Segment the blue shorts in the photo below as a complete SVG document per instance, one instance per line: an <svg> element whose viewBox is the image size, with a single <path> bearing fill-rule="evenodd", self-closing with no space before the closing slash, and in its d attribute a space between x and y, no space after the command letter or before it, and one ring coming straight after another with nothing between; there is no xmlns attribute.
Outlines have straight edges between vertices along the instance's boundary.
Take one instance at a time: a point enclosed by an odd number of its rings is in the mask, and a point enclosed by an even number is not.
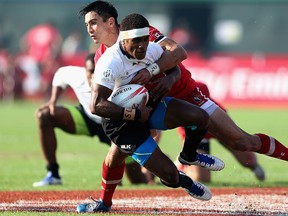
<svg viewBox="0 0 288 216"><path fill-rule="evenodd" d="M166 110L169 103L173 98L169 97L165 97L164 99L160 101L160 102L154 111L152 115L149 120L149 125L151 129L166 130L168 129L165 126L165 121Z"/></svg>
<svg viewBox="0 0 288 216"><path fill-rule="evenodd" d="M146 140L133 152L132 157L132 158L142 166L144 166L146 162L150 157L156 148L157 146L157 144L154 139L150 136L149 136L147 140Z"/></svg>

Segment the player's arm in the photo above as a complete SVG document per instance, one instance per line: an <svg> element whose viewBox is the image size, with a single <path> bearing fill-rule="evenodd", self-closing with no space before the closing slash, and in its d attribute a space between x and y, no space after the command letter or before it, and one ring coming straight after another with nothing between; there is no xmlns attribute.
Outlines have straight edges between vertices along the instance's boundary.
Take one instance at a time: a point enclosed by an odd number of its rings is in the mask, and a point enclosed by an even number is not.
<svg viewBox="0 0 288 216"><path fill-rule="evenodd" d="M131 80L131 84L132 83L146 84L152 77L165 72L166 71L176 66L180 63L187 58L187 54L184 48L173 40L169 38L166 37L158 43L162 48L164 51L160 59L159 59L152 64L145 68L139 71L139 73ZM172 86L175 83L171 83Z"/></svg>
<svg viewBox="0 0 288 216"><path fill-rule="evenodd" d="M52 86L51 95L49 100L49 104L50 103L54 105L56 105L58 100L62 94L64 90L63 87L59 86L52 85L54 86Z"/></svg>
<svg viewBox="0 0 288 216"><path fill-rule="evenodd" d="M163 97L167 95L170 91L174 83L175 83L180 79L181 73L180 68L177 66L173 68L168 70L165 72L165 76L161 77L162 78L155 79L152 81L148 83L154 86L150 93L152 97L156 99L156 100Z"/></svg>
<svg viewBox="0 0 288 216"><path fill-rule="evenodd" d="M164 73L166 71L174 67L180 63L187 58L187 53L183 47L175 42L175 41L167 37L165 39L158 43L164 50L164 52L159 60L155 62L159 66L160 70L160 72Z"/></svg>
<svg viewBox="0 0 288 216"><path fill-rule="evenodd" d="M112 92L112 90L108 88L97 83L93 83L91 89L92 87L92 94L91 98L90 107L92 113L102 117L111 119L116 120L129 120L134 121L132 120L146 121L149 117L151 109L152 108L148 108L144 105L140 107L136 110L135 108L131 113L131 109L124 108L117 105L109 101L108 99Z"/></svg>
<svg viewBox="0 0 288 216"><path fill-rule="evenodd" d="M65 81L65 67L60 67L55 73L54 77L53 77L51 93L50 98L47 103L43 104L39 109L44 109L48 106L50 110L50 114L53 115L54 113L55 107L57 103L58 100L63 93L67 86L67 84Z"/></svg>
<svg viewBox="0 0 288 216"><path fill-rule="evenodd" d="M90 107L92 113L105 118L110 118L116 120L121 120L122 114L122 109L121 107L116 105L109 101L108 100L108 99L112 92L112 90L108 88L97 83L92 83L92 94L91 98Z"/></svg>
<svg viewBox="0 0 288 216"><path fill-rule="evenodd" d="M65 67L61 67L56 71L52 81L52 89L50 99L50 103L52 103L55 105L60 97L67 88L69 86L71 86L71 81L73 78L76 71L75 71L76 69L70 66L63 66Z"/></svg>

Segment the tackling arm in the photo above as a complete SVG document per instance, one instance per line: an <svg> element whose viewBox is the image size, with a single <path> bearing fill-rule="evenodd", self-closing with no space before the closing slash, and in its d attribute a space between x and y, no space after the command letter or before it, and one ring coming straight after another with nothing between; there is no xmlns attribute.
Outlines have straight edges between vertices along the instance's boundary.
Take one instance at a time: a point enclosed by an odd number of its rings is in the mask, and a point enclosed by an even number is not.
<svg viewBox="0 0 288 216"><path fill-rule="evenodd" d="M156 99L156 100L165 96L166 96L171 89L174 84L175 83L179 80L181 76L181 72L179 67L177 66L170 69L165 72L165 76L153 80L148 83L153 86L154 86L150 92L152 97Z"/></svg>
<svg viewBox="0 0 288 216"><path fill-rule="evenodd" d="M148 83L152 76L154 76L160 73L163 73L168 70L171 69L176 66L180 63L187 58L187 54L184 48L171 39L170 38L166 38L164 39L158 43L162 48L164 51L160 58L156 62L141 70L139 72L131 81L131 83L145 84Z"/></svg>
<svg viewBox="0 0 288 216"><path fill-rule="evenodd" d="M159 60L154 63L157 63L159 67L161 72L164 72L174 67L180 63L187 58L187 54L185 50L182 46L178 44L173 40L169 38L166 38L159 43L159 44L164 50L164 52Z"/></svg>

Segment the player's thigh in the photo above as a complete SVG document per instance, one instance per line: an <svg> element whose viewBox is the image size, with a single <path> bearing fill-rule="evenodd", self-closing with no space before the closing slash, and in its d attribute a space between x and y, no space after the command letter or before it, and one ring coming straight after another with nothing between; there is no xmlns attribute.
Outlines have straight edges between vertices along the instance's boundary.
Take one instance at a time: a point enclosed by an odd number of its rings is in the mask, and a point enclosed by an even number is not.
<svg viewBox="0 0 288 216"><path fill-rule="evenodd" d="M250 135L237 126L233 120L228 116L226 112L219 108L218 107L210 117L209 126L208 130L218 139L225 145L231 147L233 147L247 143L249 140Z"/></svg>
<svg viewBox="0 0 288 216"><path fill-rule="evenodd" d="M54 125L56 127L60 128L66 132L69 133L73 134L76 132L75 123L72 115L70 111L70 110L65 107L56 107L55 109L55 113L53 117Z"/></svg>
<svg viewBox="0 0 288 216"><path fill-rule="evenodd" d="M170 184L177 184L179 180L179 173L174 163L162 152L158 146L157 146L155 150L145 164L144 167L160 178L166 182Z"/></svg>
<svg viewBox="0 0 288 216"><path fill-rule="evenodd" d="M116 144L112 143L108 152L105 158L105 163L108 167L112 168L120 166L125 160L127 158L128 154L123 152Z"/></svg>
<svg viewBox="0 0 288 216"><path fill-rule="evenodd" d="M167 108L165 118L165 124L167 128L174 128L180 126L188 126L195 125L199 127L204 128L207 126L209 118L208 114L202 109L192 104L185 101L176 99L172 99L168 105Z"/></svg>

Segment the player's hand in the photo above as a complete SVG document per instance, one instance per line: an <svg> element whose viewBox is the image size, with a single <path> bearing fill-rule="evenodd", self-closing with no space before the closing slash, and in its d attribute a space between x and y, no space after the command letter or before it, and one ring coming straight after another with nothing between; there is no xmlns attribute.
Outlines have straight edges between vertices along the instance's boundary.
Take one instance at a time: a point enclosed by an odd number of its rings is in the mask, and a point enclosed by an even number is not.
<svg viewBox="0 0 288 216"><path fill-rule="evenodd" d="M148 70L144 68L145 69L140 70L134 78L133 76L133 78L130 82L130 84L137 84L144 85L151 79L151 75Z"/></svg>
<svg viewBox="0 0 288 216"><path fill-rule="evenodd" d="M55 104L54 103L50 103L49 106L50 114L53 116L55 113Z"/></svg>
<svg viewBox="0 0 288 216"><path fill-rule="evenodd" d="M162 98L168 94L175 82L174 81L173 77L172 77L168 75L168 76L161 77L149 83L154 86L150 93L152 98L155 100Z"/></svg>
<svg viewBox="0 0 288 216"><path fill-rule="evenodd" d="M55 108L56 104L53 102L50 101L40 106L39 110L41 110L41 111L45 109L49 109L50 115L54 115L55 113Z"/></svg>
<svg viewBox="0 0 288 216"><path fill-rule="evenodd" d="M145 103L141 103L138 107L138 108L141 112L141 116L139 120L137 121L144 122L148 121L149 117L150 117L150 113L152 110L152 108L150 107L146 107Z"/></svg>

